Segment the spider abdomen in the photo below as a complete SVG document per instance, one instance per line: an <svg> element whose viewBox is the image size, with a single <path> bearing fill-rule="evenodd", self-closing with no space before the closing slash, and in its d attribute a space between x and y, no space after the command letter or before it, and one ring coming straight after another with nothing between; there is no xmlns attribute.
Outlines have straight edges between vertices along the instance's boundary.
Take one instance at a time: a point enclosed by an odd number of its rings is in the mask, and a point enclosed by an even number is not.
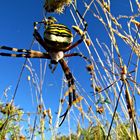
<svg viewBox="0 0 140 140"><path fill-rule="evenodd" d="M70 44L72 43L73 39L73 35L70 29L68 29L65 25L61 24L52 24L48 26L47 27L44 33L44 39L48 48L48 50L53 51L65 51Z"/></svg>

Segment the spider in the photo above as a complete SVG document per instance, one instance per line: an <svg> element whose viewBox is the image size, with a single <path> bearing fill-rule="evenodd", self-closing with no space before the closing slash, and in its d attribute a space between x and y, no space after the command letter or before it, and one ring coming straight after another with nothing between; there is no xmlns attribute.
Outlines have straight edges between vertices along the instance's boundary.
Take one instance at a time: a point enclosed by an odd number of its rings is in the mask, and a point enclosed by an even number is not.
<svg viewBox="0 0 140 140"><path fill-rule="evenodd" d="M119 93L116 105L115 106L114 112L113 115L110 126L108 132L108 133L107 140L109 135L110 135L110 133L114 119L116 112L118 106L122 91L123 91L123 87L125 87L125 96L127 108L130 120L132 120L134 127L136 135L136 139L138 140L137 126L135 121L135 117L136 113L135 115L134 103L132 98L130 94L130 90L129 90L130 88L133 92L133 88L132 90L131 87L129 80L130 81L135 84L135 85L139 87L140 86L139 82L138 84L135 80L134 81L132 75L130 74L136 71L135 69L129 72L128 69L128 68L125 64L121 66L120 67L120 73L113 73L113 72L111 73L117 76L118 76L120 77L107 87L102 90L99 90L98 94L99 93L100 93L106 90L115 84L116 82L121 81L122 81L122 82Z"/></svg>
<svg viewBox="0 0 140 140"><path fill-rule="evenodd" d="M66 25L55 23L58 21L53 17L49 17L44 19L40 22L35 22L34 25L34 31L33 35L35 38L39 43L45 50L47 52L43 52L32 50L21 49L13 48L6 46L0 46L0 49L6 50L14 52L19 52L17 53L8 53L0 52L0 56L20 57L31 58L41 58L50 59L50 65L49 65L53 73L58 63L60 64L67 80L68 84L69 92L68 96L69 98L68 102L68 106L65 112L59 117L62 118L62 119L59 125L60 126L61 126L65 119L67 115L67 114L71 107L73 103L78 102L78 95L76 95L75 87L74 78L64 58L66 57L79 56L87 60L89 59L83 55L79 53L66 54L64 53L78 46L85 38L85 33L87 29L87 24L86 22L80 14L81 13L78 13L84 22L85 28L84 26L83 34L82 34L80 39L73 44L72 45L73 39L73 35L70 29L65 26ZM39 24L43 24L45 29L44 34L44 40L38 31L38 27L36 26ZM79 31L75 29L77 33ZM54 65L54 68L51 66Z"/></svg>

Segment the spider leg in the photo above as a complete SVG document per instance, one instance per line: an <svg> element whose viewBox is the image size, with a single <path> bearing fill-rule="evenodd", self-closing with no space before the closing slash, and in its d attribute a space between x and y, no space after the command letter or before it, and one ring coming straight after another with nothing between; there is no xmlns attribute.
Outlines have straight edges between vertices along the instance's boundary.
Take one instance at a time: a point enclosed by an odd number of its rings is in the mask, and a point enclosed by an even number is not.
<svg viewBox="0 0 140 140"><path fill-rule="evenodd" d="M69 46L65 51L65 52L70 50L76 47L81 43L82 43L85 38L85 34L87 30L88 24L87 23L80 13L75 6L76 5L73 5L76 12L80 17L84 24L84 28L83 33L81 36L81 39L80 39L74 43L74 44Z"/></svg>
<svg viewBox="0 0 140 140"><path fill-rule="evenodd" d="M0 56L5 56L14 57L18 57L33 58L43 58L50 59L50 57L48 53L41 53L43 52L33 50L19 49L6 46L0 46L1 51L2 50L5 50L15 52L22 52L20 54L10 53L6 53L0 52Z"/></svg>
<svg viewBox="0 0 140 140"><path fill-rule="evenodd" d="M64 52L66 52L76 47L78 47L78 45L82 43L86 37L85 36L86 31L87 27L87 22L85 26L85 27L80 39L73 44L68 46L67 49L64 50ZM75 31L78 32L78 31L79 30ZM85 22L84 21L84 23L85 23Z"/></svg>
<svg viewBox="0 0 140 140"><path fill-rule="evenodd" d="M87 29L88 25L84 18L83 17L75 6L74 6L76 13L79 15L83 22L85 27L84 28L84 33Z"/></svg>
<svg viewBox="0 0 140 140"><path fill-rule="evenodd" d="M122 79L120 79L120 78L116 80L108 86L100 91L98 92L100 93L108 89L112 86L117 82Z"/></svg>
<svg viewBox="0 0 140 140"><path fill-rule="evenodd" d="M36 28L37 27L34 27L34 31L33 35L35 38L43 48L47 51L48 51L47 48L45 41L44 41L39 33Z"/></svg>
<svg viewBox="0 0 140 140"><path fill-rule="evenodd" d="M74 43L74 44L69 46L64 52L66 52L76 47L78 47L78 45L82 43L84 39L82 38L80 39Z"/></svg>
<svg viewBox="0 0 140 140"><path fill-rule="evenodd" d="M18 58L22 57L27 58L39 58L50 59L50 56L47 54L42 54L44 53L36 55L34 54L18 54L4 53L0 53L0 56L13 57L17 57Z"/></svg>
<svg viewBox="0 0 140 140"><path fill-rule="evenodd" d="M14 52L26 52L30 50L20 49L14 48L6 46L0 46L0 49L5 50L6 50Z"/></svg>
<svg viewBox="0 0 140 140"><path fill-rule="evenodd" d="M68 82L69 92L69 104L67 108L67 109L64 114L59 117L63 119L62 120L60 124L58 125L61 126L65 119L67 115L67 114L71 107L73 102L77 100L76 99L75 87L73 75L71 73L69 68L66 63L64 59L60 59L62 60L59 60L59 62L64 72L66 78Z"/></svg>
<svg viewBox="0 0 140 140"><path fill-rule="evenodd" d="M55 63L53 68L52 64L54 63L50 62L49 67L50 68L52 73L54 72L57 67L58 63Z"/></svg>
<svg viewBox="0 0 140 140"><path fill-rule="evenodd" d="M65 54L64 57L69 57L78 56L82 58L88 62L91 63L90 59L85 56L81 53L73 53L71 54Z"/></svg>
<svg viewBox="0 0 140 140"><path fill-rule="evenodd" d="M17 54L5 53L0 53L0 56L13 57L19 57L32 58L27 54Z"/></svg>

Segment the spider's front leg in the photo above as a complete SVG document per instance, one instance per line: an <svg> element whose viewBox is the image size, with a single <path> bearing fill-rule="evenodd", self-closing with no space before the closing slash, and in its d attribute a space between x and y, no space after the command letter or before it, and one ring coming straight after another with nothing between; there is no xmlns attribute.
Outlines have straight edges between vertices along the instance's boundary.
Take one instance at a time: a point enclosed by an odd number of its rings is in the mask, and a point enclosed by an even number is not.
<svg viewBox="0 0 140 140"><path fill-rule="evenodd" d="M68 47L64 52L68 51L76 47L78 47L78 45L82 43L84 41L85 37L85 31L82 32L81 29L78 28L79 29L76 29L77 27L75 25L74 30L76 30L76 32L80 32L77 30L79 30L83 33L77 33L81 35L81 38L73 44Z"/></svg>
<svg viewBox="0 0 140 140"><path fill-rule="evenodd" d="M71 107L74 101L76 101L76 97L75 88L74 79L72 73L71 73L69 68L64 59L60 59L62 60L59 60L59 62L64 72L66 78L68 82L69 94L69 104L65 113L59 117L62 118L63 116L63 118L60 124L58 125L61 126L65 119L69 110Z"/></svg>
<svg viewBox="0 0 140 140"><path fill-rule="evenodd" d="M47 48L46 44L42 37L41 36L38 31L37 26L38 23L36 21L34 24L34 31L33 35L35 38L43 48L47 51L48 51Z"/></svg>
<svg viewBox="0 0 140 140"><path fill-rule="evenodd" d="M85 40L88 46L90 45L90 40L88 39L86 39L86 33L88 25L86 21L85 20L78 11L77 9L76 11L82 20L84 25L84 29L83 30L81 29L77 26L72 26L72 27L76 32L78 34L82 37L81 38L73 44L68 47L65 51L65 52L70 50L76 47L80 44Z"/></svg>

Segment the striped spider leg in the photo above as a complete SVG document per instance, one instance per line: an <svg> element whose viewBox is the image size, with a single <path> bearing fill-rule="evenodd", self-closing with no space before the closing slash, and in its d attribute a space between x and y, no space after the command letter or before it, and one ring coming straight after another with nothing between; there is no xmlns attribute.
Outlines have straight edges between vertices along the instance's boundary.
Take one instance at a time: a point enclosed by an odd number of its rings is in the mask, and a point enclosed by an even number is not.
<svg viewBox="0 0 140 140"><path fill-rule="evenodd" d="M0 46L0 50L7 50L13 52L19 52L17 53L10 53L0 52L0 56L14 57L18 57L31 58L42 58L51 59L50 55L47 53L43 53L39 51L31 50L22 49L14 48L6 46Z"/></svg>
<svg viewBox="0 0 140 140"><path fill-rule="evenodd" d="M56 24L56 19L52 17L48 17L48 19L44 19L43 21L34 23L34 34L33 34L35 38L38 42L45 50L47 52L43 52L32 50L20 49L8 47L9 46L0 46L0 50L6 50L14 52L18 52L14 54L12 53L8 53L0 52L0 56L20 57L31 58L39 58L50 59L50 64L52 64L56 65L59 63L61 66L66 78L68 82L69 94L68 93L69 98L68 103L69 103L67 108L63 115L62 115L59 117L63 119L62 120L59 125L60 126L61 126L65 119L67 115L67 114L71 107L73 103L75 103L79 101L75 92L75 85L73 76L64 58L67 57L79 56L89 62L91 62L86 57L81 54L77 53L67 54L64 53L78 46L84 39L85 33L87 28L87 24L85 24L85 29L84 29L80 39L73 44L72 45L73 39L73 35L70 29L68 29L65 25L61 24ZM38 31L37 25L43 23L45 29L44 34L44 38L42 38L42 37ZM54 69L51 70L54 71Z"/></svg>

